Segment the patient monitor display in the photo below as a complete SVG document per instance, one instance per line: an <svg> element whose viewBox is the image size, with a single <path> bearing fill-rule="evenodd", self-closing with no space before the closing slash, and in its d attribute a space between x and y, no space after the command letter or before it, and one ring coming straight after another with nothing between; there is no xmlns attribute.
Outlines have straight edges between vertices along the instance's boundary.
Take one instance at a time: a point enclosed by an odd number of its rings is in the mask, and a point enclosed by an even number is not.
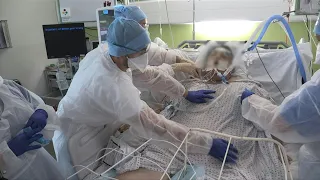
<svg viewBox="0 0 320 180"><path fill-rule="evenodd" d="M44 38L45 40L47 55L48 59L59 58L64 58L67 56L78 56L82 54L86 54L87 52L86 44L85 33L84 23L73 23L69 24L65 24L47 25L43 25Z"/></svg>
<svg viewBox="0 0 320 180"><path fill-rule="evenodd" d="M106 8L97 9L96 13L98 33L99 41L100 44L106 43L107 41L107 33L109 25L113 22L114 18L114 9L110 7L106 7Z"/></svg>

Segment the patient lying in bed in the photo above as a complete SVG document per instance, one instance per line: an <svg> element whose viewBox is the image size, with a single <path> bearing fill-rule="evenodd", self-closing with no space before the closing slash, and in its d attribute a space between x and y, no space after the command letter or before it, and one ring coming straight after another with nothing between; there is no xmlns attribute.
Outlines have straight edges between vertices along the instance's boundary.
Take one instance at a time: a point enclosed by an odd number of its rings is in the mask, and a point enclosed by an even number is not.
<svg viewBox="0 0 320 180"><path fill-rule="evenodd" d="M244 137L266 138L270 136L255 126L255 125L242 117L241 112L241 102L240 98L241 94L245 88L249 89L260 96L267 98L267 92L256 82L246 79L236 71L240 69L235 68L224 74L226 82L224 84L217 75L219 71L223 75L226 70L223 66L228 67L232 65L232 60L237 51L231 48L215 52L216 47L221 45L211 44L207 53L205 56L207 60L206 67L209 67L208 63L213 64L211 70L218 71L211 74L209 78L198 80L200 79L186 80L183 83L187 90L198 90L202 89L215 90L215 99L211 100L203 104L193 104L184 99L179 99L173 100L173 108L164 110L162 113L168 117L170 116L172 121L178 122L191 128L201 128L237 136ZM236 164L225 164L221 179L258 180L256 179L269 180L284 179L284 171L275 149L275 145L271 143L261 141L257 142L240 140L231 141L239 151L239 158ZM144 159L133 158L117 167L117 173L124 173L116 178L120 179L159 179L169 163L176 150L175 148L169 149L164 149L154 144L149 144L136 154ZM203 166L205 170L205 179L217 179L223 162L209 156L198 154L188 154L189 159L193 165ZM184 156L179 152L168 171L172 176L184 167ZM227 65L217 65L221 62L214 61L225 55L228 61L228 56L232 57L230 61ZM157 166L146 159L152 160L161 166L162 169ZM208 75L210 69L205 68ZM211 57L214 62L209 62ZM212 135L214 137L228 139Z"/></svg>

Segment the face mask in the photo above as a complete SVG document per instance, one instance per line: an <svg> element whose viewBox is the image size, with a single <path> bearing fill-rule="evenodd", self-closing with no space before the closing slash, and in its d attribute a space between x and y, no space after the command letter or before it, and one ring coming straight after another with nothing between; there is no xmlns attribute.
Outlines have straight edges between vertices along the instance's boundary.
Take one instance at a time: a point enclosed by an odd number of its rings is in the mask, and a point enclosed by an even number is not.
<svg viewBox="0 0 320 180"><path fill-rule="evenodd" d="M142 72L144 72L148 64L148 54L147 52L142 55L138 57L134 58L128 58L128 67L132 70L136 70L136 69Z"/></svg>

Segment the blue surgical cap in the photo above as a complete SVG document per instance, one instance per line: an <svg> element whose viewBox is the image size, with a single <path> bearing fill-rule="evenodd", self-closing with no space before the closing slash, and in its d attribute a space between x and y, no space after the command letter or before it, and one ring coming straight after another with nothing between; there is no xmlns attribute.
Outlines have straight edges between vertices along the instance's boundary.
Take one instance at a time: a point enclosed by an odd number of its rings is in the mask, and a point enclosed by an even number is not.
<svg viewBox="0 0 320 180"><path fill-rule="evenodd" d="M151 41L147 32L143 27L141 27L139 23L133 20L127 19L120 17L121 18L116 18L110 25L108 31L107 41L108 43L109 54L116 57L124 56L138 52L147 47L151 42Z"/></svg>
<svg viewBox="0 0 320 180"><path fill-rule="evenodd" d="M147 18L146 14L139 8L141 7L135 6L127 6L119 5L114 7L115 15L114 13L115 18L122 17L129 19L130 19L134 20L138 22Z"/></svg>

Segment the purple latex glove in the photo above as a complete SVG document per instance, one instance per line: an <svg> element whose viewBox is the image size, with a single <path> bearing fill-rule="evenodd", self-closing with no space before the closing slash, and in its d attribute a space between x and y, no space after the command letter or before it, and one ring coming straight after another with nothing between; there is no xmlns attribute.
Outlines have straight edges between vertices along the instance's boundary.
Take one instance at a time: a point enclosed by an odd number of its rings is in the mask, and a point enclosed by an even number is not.
<svg viewBox="0 0 320 180"><path fill-rule="evenodd" d="M246 88L242 94L241 99L241 104L243 100L248 97L254 94L253 92L247 89Z"/></svg>
<svg viewBox="0 0 320 180"><path fill-rule="evenodd" d="M186 97L185 98L189 101L195 103L206 103L206 98L209 99L214 99L214 97L208 94L216 93L215 92L217 91L209 90L199 90L197 91L188 91L188 93Z"/></svg>
<svg viewBox="0 0 320 180"><path fill-rule="evenodd" d="M7 143L12 152L17 156L19 156L23 154L28 151L38 149L42 147L39 145L35 145L31 146L29 145L43 136L42 134L36 134L41 131L41 128L36 128L38 129L33 129L33 130L27 133L25 132L23 132L12 139Z"/></svg>
<svg viewBox="0 0 320 180"><path fill-rule="evenodd" d="M221 161L223 161L225 154L225 153L227 149L228 143L226 140L220 139L213 139L213 142L211 148L209 152L209 156L210 155L220 160ZM237 158L238 154L238 150L232 145L234 144L230 144L229 149L226 160L226 162L235 163L236 163Z"/></svg>
<svg viewBox="0 0 320 180"><path fill-rule="evenodd" d="M31 116L28 121L25 127L29 127L29 126L33 129L41 128L41 130L46 126L47 122L48 115L46 111L42 109L37 109Z"/></svg>

